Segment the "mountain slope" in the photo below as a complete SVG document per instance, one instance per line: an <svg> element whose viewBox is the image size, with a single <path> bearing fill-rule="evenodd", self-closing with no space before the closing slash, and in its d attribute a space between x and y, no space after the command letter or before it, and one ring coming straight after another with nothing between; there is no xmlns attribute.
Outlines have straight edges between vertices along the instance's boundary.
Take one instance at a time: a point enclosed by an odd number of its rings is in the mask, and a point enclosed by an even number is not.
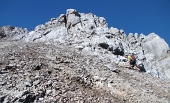
<svg viewBox="0 0 170 103"><path fill-rule="evenodd" d="M37 26L34 31L29 32L25 29L9 26L5 26L0 29L1 43L0 49L1 53L1 57L0 66L1 70L0 83L1 88L0 90L1 96L0 98L1 102L44 102L60 102L98 102L105 103L116 102L161 102L168 103L170 99L169 91L170 93L170 71L168 62L170 58L169 55L169 49L168 45L164 40L154 33L152 33L147 36L142 34L138 35L137 33L134 34L130 33L127 37L123 30L119 30L116 28L108 28L106 21L103 17L98 17L92 13L87 14L81 13L73 9L67 9L66 14L62 14L57 18L53 18L48 22ZM126 68L126 64L124 61L124 54L134 53L137 58L137 64L142 65L146 72L139 72L135 70L130 70Z"/></svg>
<svg viewBox="0 0 170 103"><path fill-rule="evenodd" d="M94 56L83 54L77 49L71 48L70 46L53 42L49 43L24 43L12 42L12 44L7 45L1 49L1 66L0 84L1 88L0 90L1 96L1 102L7 102L5 101L16 102L46 102L44 101L53 102L66 102L70 103L81 102L91 102L95 103L97 102L106 103L115 102L119 103L124 102L159 102L168 103L170 100L170 83L166 81L159 78L156 78L146 73L139 72L135 70L131 70L117 66L117 70L112 70L111 71L109 67L113 65L108 60L107 62L102 59L99 59L99 56Z"/></svg>

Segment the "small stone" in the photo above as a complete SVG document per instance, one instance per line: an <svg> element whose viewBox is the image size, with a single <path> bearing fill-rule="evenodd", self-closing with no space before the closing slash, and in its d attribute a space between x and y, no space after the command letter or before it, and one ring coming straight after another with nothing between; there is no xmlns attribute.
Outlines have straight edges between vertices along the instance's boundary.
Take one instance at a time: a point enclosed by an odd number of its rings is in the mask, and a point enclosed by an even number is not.
<svg viewBox="0 0 170 103"><path fill-rule="evenodd" d="M50 103L53 101L55 101L55 98L54 97L50 97L50 99L49 97Z"/></svg>
<svg viewBox="0 0 170 103"><path fill-rule="evenodd" d="M26 82L25 83L26 88L27 87L31 87L32 85L32 83L28 81Z"/></svg>
<svg viewBox="0 0 170 103"><path fill-rule="evenodd" d="M36 65L32 65L32 70L40 70L41 68L41 64L34 64Z"/></svg>
<svg viewBox="0 0 170 103"><path fill-rule="evenodd" d="M39 98L40 101L43 101L45 99L43 98Z"/></svg>
<svg viewBox="0 0 170 103"><path fill-rule="evenodd" d="M79 103L85 103L84 100L80 100L82 101L79 101Z"/></svg>
<svg viewBox="0 0 170 103"><path fill-rule="evenodd" d="M49 95L52 91L53 90L46 90L46 94Z"/></svg>
<svg viewBox="0 0 170 103"><path fill-rule="evenodd" d="M16 57L12 56L8 59L13 60L15 60L15 58Z"/></svg>
<svg viewBox="0 0 170 103"><path fill-rule="evenodd" d="M61 88L57 86L56 85L55 90L59 90Z"/></svg>
<svg viewBox="0 0 170 103"><path fill-rule="evenodd" d="M10 65L6 65L5 70L15 69L16 67L16 65L14 64L8 64Z"/></svg>
<svg viewBox="0 0 170 103"><path fill-rule="evenodd" d="M130 97L132 97L136 94L131 94Z"/></svg>
<svg viewBox="0 0 170 103"><path fill-rule="evenodd" d="M55 95L55 99L58 101L60 98L61 97L57 95L56 97Z"/></svg>
<svg viewBox="0 0 170 103"><path fill-rule="evenodd" d="M37 80L33 82L33 85L38 85L40 82L40 80Z"/></svg>
<svg viewBox="0 0 170 103"><path fill-rule="evenodd" d="M52 85L52 81L50 80L45 84L49 86L50 85Z"/></svg>
<svg viewBox="0 0 170 103"><path fill-rule="evenodd" d="M40 76L36 76L33 78L37 79L41 77Z"/></svg>
<svg viewBox="0 0 170 103"><path fill-rule="evenodd" d="M0 74L4 74L9 72L5 70L1 70L3 71L0 71Z"/></svg>
<svg viewBox="0 0 170 103"><path fill-rule="evenodd" d="M25 61L21 61L20 63L21 65L25 65L26 64Z"/></svg>
<svg viewBox="0 0 170 103"><path fill-rule="evenodd" d="M5 85L6 83L6 81L2 81L1 83L0 81L0 85Z"/></svg>

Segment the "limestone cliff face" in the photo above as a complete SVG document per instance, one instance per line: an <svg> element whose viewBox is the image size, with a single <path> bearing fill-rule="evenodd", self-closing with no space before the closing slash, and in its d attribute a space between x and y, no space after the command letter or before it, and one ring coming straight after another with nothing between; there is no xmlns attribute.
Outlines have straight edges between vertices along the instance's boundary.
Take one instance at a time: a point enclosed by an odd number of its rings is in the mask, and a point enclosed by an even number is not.
<svg viewBox="0 0 170 103"><path fill-rule="evenodd" d="M43 24L36 26L34 30L28 33L19 29L7 30L5 35L11 34L11 32L17 32L17 34L23 34L18 38L28 42L47 42L51 41L58 42L71 45L71 47L77 49L81 49L84 55L98 55L102 59L106 61L109 60L119 66L124 66L122 61L124 54L134 53L137 58L137 65L142 64L147 72L161 78L168 79L170 80L170 67L168 63L169 59L169 53L168 55L169 48L168 44L161 38L156 34L152 33L147 36L143 34L138 35L137 33L131 33L128 35L125 34L124 30L119 30L113 27L109 28L106 21L104 17L98 17L91 13L87 14L81 13L74 9L68 9L65 14L61 14L58 18L53 18L49 21ZM115 66L111 67L115 69Z"/></svg>

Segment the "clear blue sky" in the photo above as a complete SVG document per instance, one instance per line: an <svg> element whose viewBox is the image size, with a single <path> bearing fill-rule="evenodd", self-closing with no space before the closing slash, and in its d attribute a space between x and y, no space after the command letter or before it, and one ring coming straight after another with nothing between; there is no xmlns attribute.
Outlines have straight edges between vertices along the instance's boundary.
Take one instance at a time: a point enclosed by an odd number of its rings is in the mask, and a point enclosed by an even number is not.
<svg viewBox="0 0 170 103"><path fill-rule="evenodd" d="M106 20L110 28L111 27L115 27L119 29L123 29L127 35L131 32L134 33L143 33L147 35L152 32L154 32L164 39L170 46L170 0L0 0L0 8L1 12L0 19L0 26L11 25L30 29L40 24L44 24L46 22L50 20L50 18L57 17L61 14L65 14L66 13L66 9L72 8L77 10L82 13L90 13L90 12L100 17L105 17Z"/></svg>

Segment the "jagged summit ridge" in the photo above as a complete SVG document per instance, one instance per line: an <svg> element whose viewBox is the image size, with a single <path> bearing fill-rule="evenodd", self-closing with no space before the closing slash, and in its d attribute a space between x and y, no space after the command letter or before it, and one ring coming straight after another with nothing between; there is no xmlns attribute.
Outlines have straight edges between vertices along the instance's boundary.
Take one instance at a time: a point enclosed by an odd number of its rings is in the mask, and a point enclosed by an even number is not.
<svg viewBox="0 0 170 103"><path fill-rule="evenodd" d="M109 28L105 18L101 17L97 17L97 16L91 13L87 14L81 13L74 9L68 9L65 14L61 14L59 17L55 18L50 18L52 19L44 24L39 25L35 27L34 31L23 33L20 34L25 42L46 42L51 41L58 42L66 44L71 44L70 46L74 48L81 48L81 49L84 54L91 55L97 55L104 60L108 59L120 66L123 64L121 60L122 60L124 54L135 53L137 57L138 61L138 64L143 64L147 72L159 77L166 79L170 79L169 73L170 74L168 62L169 60L169 53L168 55L169 48L167 43L155 33L152 33L147 36L143 34L138 35L138 33L132 34L134 33L130 33L127 37L123 29L119 30L118 29L113 27Z"/></svg>

